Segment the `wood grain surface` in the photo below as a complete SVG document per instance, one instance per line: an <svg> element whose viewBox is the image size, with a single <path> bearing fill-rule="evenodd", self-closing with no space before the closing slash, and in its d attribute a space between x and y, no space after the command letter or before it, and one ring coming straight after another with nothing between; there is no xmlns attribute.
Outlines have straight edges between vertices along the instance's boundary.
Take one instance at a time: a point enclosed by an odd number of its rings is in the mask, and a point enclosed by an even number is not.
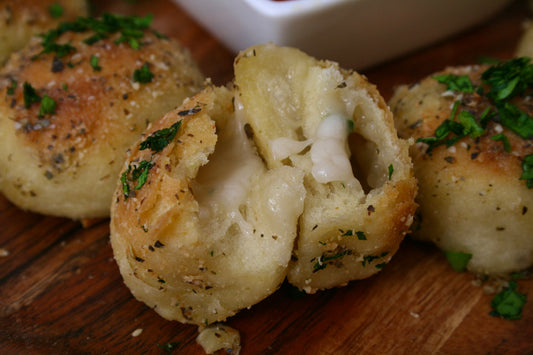
<svg viewBox="0 0 533 355"><path fill-rule="evenodd" d="M399 252L381 273L369 279L352 283L345 287L296 298L286 285L268 299L230 319L228 323L241 332L243 354L533 354L533 299L526 304L521 320L509 321L489 316L491 295L474 283L475 277L471 274L454 272L441 253L432 246L405 239ZM78 222L33 214L18 209L0 195L0 335L0 354L166 354L157 344L178 343L173 354L203 354L196 342L197 327L164 320L143 304L135 300L123 283L110 248L108 219L83 229ZM504 59L512 57L522 31L522 24L531 15L526 1L516 1L491 20L468 31L376 67L362 70L388 100L395 85L413 82L445 66L476 63L482 55ZM189 48L205 74L219 85L231 80L233 55L169 0L98 0L93 3L96 13L111 12L142 15L154 13L154 28L178 39ZM519 280L519 290L533 296L533 279ZM143 329L139 336L131 335L136 329Z"/></svg>

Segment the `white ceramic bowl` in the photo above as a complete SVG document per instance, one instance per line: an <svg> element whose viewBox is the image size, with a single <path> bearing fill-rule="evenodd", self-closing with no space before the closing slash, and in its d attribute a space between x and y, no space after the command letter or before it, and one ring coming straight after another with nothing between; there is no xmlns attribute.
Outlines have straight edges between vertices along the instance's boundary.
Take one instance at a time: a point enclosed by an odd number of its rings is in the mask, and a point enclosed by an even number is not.
<svg viewBox="0 0 533 355"><path fill-rule="evenodd" d="M230 49L235 52L253 45L271 41L277 44L296 47L318 58L338 61L343 66L358 69L379 63L453 34L486 20L513 0L290 0L284 1L262 0L173 0Z"/></svg>

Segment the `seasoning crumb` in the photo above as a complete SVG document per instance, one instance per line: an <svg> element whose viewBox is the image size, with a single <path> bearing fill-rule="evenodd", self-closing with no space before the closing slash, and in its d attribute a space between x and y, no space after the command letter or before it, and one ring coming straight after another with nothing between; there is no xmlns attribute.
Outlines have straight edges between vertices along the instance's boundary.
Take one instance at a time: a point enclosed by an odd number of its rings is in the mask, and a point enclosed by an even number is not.
<svg viewBox="0 0 533 355"><path fill-rule="evenodd" d="M131 334L132 337L136 337L140 335L142 335L140 334L144 331L143 330L142 328L138 328L134 330Z"/></svg>
<svg viewBox="0 0 533 355"><path fill-rule="evenodd" d="M411 311L410 314L413 318L418 318L416 319L420 318L420 314L416 313Z"/></svg>
<svg viewBox="0 0 533 355"><path fill-rule="evenodd" d="M1 248L0 249L0 257L6 257L10 255L10 253L7 249Z"/></svg>

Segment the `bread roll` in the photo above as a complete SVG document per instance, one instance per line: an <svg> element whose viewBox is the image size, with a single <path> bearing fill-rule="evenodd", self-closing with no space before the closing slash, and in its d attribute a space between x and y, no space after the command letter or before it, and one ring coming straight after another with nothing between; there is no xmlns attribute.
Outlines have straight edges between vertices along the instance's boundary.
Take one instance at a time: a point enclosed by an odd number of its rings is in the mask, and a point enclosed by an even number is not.
<svg viewBox="0 0 533 355"><path fill-rule="evenodd" d="M180 125L170 143L159 152L147 148L140 150L141 144L137 143L132 150L122 175L122 181L116 191L111 217L111 238L114 254L125 282L135 296L166 318L204 326L227 318L243 308L249 307L275 291L284 280L296 233L297 219L303 208L303 174L295 168L284 167L268 170L246 136L243 122L236 117L233 107L233 90L209 87L179 108L165 115L147 131L145 138ZM146 181L141 187L131 173L141 165L151 162Z"/></svg>
<svg viewBox="0 0 533 355"><path fill-rule="evenodd" d="M135 296L166 318L203 326L224 320L244 308L250 307L275 291L285 279L307 292L343 285L350 281L374 275L390 260L410 226L415 209L414 198L416 188L407 143L397 137L390 112L375 88L358 74L340 69L335 63L318 61L295 49L266 44L248 49L235 58L235 84L227 87L209 87L154 123L132 148L122 172L111 210L111 238L114 254L125 282ZM290 152L284 159L276 156L281 152Z"/></svg>
<svg viewBox="0 0 533 355"><path fill-rule="evenodd" d="M61 21L70 21L74 20L79 16L87 16L88 12L88 5L86 0L3 0L0 4L0 66L4 63L12 52L22 49L29 40L34 36L43 33L52 28L57 26Z"/></svg>
<svg viewBox="0 0 533 355"><path fill-rule="evenodd" d="M374 85L355 72L343 69L333 62L317 60L296 49L268 44L249 48L236 58L235 71L239 109L249 123L259 152L269 167L292 166L303 172L306 192L304 211L299 220L299 232L288 274L288 281L309 293L322 289L343 285L352 280L366 278L376 273L392 258L410 225L416 208L414 201L416 186L406 141L398 139L390 111Z"/></svg>
<svg viewBox="0 0 533 355"><path fill-rule="evenodd" d="M418 239L432 242L445 251L472 255L466 267L472 272L484 274L499 274L522 270L533 265L533 221L530 214L533 204L533 191L521 177L524 158L533 152L533 139L523 139L504 125L500 113L492 119L487 121L487 126L479 136L472 138L469 134L448 147L445 143L430 150L425 142L414 145L411 150L416 176L419 182L419 214L411 235ZM499 112L486 95L490 89L487 83L482 83L481 76L489 66L468 66L448 69L424 79L415 85L399 87L390 102L400 135L405 138L421 138L434 136L436 128L451 117L455 101L460 103L455 112L456 117L463 111L473 114L478 121L488 107L492 107L490 112ZM437 81L435 77L449 74L468 77L475 88L480 86L482 90L476 89L470 93L449 90L445 84ZM511 102L530 115L533 113L529 101L531 89L529 87L526 92L514 97ZM503 136L508 140L508 152ZM445 139L454 139L452 134Z"/></svg>
<svg viewBox="0 0 533 355"><path fill-rule="evenodd" d="M54 41L48 42L43 39L35 39L25 48L12 56L0 73L0 191L10 200L21 208L40 213L76 219L108 217L113 193L126 150L139 136L150 122L180 105L183 99L202 89L204 79L189 53L175 41L154 33L143 27L140 38L125 38L118 32L108 33L92 44L87 43L90 38L94 39L95 32L89 29L80 32L64 31ZM146 18L118 17L108 15L106 22L123 21L132 26L131 22L149 22ZM58 45L58 50L48 52L54 45Z"/></svg>

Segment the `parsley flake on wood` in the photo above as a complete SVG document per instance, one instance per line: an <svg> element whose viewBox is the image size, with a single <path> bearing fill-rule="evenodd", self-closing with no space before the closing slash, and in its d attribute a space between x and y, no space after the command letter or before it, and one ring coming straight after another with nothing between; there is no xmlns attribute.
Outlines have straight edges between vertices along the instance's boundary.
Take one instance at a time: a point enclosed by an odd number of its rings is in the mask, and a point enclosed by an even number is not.
<svg viewBox="0 0 533 355"><path fill-rule="evenodd" d="M518 284L514 281L510 281L508 287L504 287L503 290L494 297L491 302L491 306L493 310L489 315L496 317L502 317L509 320L513 320L520 319L522 314L522 309L527 301L527 294L517 291Z"/></svg>
<svg viewBox="0 0 533 355"><path fill-rule="evenodd" d="M48 7L48 11L50 15L53 19L57 19L63 15L64 11L63 6L59 3L53 3Z"/></svg>
<svg viewBox="0 0 533 355"><path fill-rule="evenodd" d="M458 272L462 272L466 271L466 266L467 268L468 263L472 257L472 254L460 252L446 251L444 251L444 255L445 255L449 263L454 270Z"/></svg>
<svg viewBox="0 0 533 355"><path fill-rule="evenodd" d="M145 83L150 83L155 75L150 71L148 63L145 63L140 69L136 69L133 74L133 80L134 82Z"/></svg>
<svg viewBox="0 0 533 355"><path fill-rule="evenodd" d="M159 152L165 148L174 138L182 123L182 121L178 121L170 127L159 130L154 132L150 135L142 142L140 144L140 150L149 149L155 152Z"/></svg>
<svg viewBox="0 0 533 355"><path fill-rule="evenodd" d="M163 350L167 351L168 354L172 354L172 351L176 349L177 349L180 344L180 342L168 342L170 343L162 344L157 344L157 346Z"/></svg>

